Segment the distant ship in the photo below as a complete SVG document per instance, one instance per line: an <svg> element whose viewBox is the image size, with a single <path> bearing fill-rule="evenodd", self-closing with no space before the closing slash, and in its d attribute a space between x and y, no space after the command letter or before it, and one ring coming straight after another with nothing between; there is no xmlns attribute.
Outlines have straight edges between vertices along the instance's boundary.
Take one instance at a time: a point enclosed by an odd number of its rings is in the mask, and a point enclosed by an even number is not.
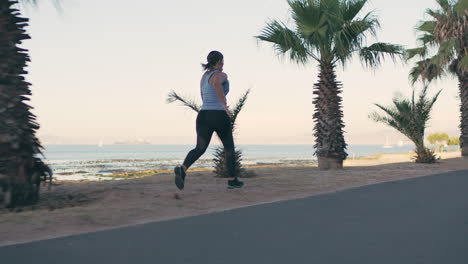
<svg viewBox="0 0 468 264"><path fill-rule="evenodd" d="M103 145L104 145L102 140L100 140L98 144L98 147L103 147Z"/></svg>
<svg viewBox="0 0 468 264"><path fill-rule="evenodd" d="M393 147L390 143L389 145L388 137L386 137L386 140L385 145L382 146L382 148L387 148L385 149L393 148Z"/></svg>
<svg viewBox="0 0 468 264"><path fill-rule="evenodd" d="M151 143L147 141L142 139L137 139L139 140L131 140L119 141L115 141L114 144L117 145L147 145Z"/></svg>

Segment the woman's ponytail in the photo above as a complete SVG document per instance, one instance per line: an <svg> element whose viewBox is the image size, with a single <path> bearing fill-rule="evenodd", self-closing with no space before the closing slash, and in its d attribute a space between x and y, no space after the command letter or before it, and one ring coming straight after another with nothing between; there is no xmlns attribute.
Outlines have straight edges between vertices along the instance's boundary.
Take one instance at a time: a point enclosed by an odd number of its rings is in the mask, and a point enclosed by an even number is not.
<svg viewBox="0 0 468 264"><path fill-rule="evenodd" d="M205 64L202 63L201 65L202 67L205 71L209 70L216 65L219 61L223 60L223 55L218 51L212 51L208 54L207 59L207 63Z"/></svg>

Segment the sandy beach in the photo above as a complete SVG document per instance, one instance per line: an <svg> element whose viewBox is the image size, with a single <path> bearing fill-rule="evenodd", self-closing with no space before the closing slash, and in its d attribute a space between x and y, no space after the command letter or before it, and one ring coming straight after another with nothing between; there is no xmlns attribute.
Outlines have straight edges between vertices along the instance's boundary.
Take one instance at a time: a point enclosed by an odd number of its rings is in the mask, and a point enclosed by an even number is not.
<svg viewBox="0 0 468 264"><path fill-rule="evenodd" d="M442 159L437 164L416 164L410 161L412 154L381 154L362 158L345 160L345 169L337 171L320 171L314 166L289 166L285 167L267 166L246 168L253 177L245 179L245 188L234 190L226 189L226 179L216 178L211 170L189 172L184 190L180 191L174 186L172 173L164 173L142 178L116 181L94 182L57 182L49 191L46 187L42 187L40 203L32 207L26 207L13 210L0 209L0 245L5 245L108 229L125 226L203 214L275 201L305 197L360 186L457 170L468 170L468 160L461 158L460 152L439 153Z"/></svg>

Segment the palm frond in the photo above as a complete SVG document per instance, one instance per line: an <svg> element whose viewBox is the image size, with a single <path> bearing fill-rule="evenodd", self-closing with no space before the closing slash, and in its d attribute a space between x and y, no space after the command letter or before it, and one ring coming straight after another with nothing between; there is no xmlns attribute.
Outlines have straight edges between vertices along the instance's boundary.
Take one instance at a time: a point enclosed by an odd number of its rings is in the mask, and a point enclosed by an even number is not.
<svg viewBox="0 0 468 264"><path fill-rule="evenodd" d="M386 113L391 119L398 119L399 113L396 109L392 109L391 107L387 107L379 104L373 104L376 106Z"/></svg>
<svg viewBox="0 0 468 264"><path fill-rule="evenodd" d="M383 116L378 113L374 111L369 116L370 119L378 123L382 123L387 125L403 133L404 135L403 131L400 131L401 127L395 120L390 117Z"/></svg>
<svg viewBox="0 0 468 264"><path fill-rule="evenodd" d="M422 45L432 47L436 46L437 44L436 40L433 34L425 33L418 37L417 41Z"/></svg>
<svg viewBox="0 0 468 264"><path fill-rule="evenodd" d="M437 65L448 65L455 57L455 49L456 41L452 39L445 41L439 43L439 50L438 48L437 54L432 57L432 62Z"/></svg>
<svg viewBox="0 0 468 264"><path fill-rule="evenodd" d="M429 86L425 85L422 90L416 103L414 107L414 116L415 114L414 122L419 129L420 129L419 133L424 135L424 128L426 128L426 123L430 120L431 116L431 111L440 94L443 90L439 90L434 97L430 98L426 98L428 97L427 93L428 87Z"/></svg>
<svg viewBox="0 0 468 264"><path fill-rule="evenodd" d="M428 112L430 112L433 107L433 106L439 97L440 93L441 95L442 89L438 91L433 98L427 101L428 103L427 102L427 107L426 107Z"/></svg>
<svg viewBox="0 0 468 264"><path fill-rule="evenodd" d="M256 36L257 39L264 41L273 43L273 45L279 56L280 55L285 55L289 52L289 58L293 61L298 63L303 64L307 63L310 55L303 41L295 32L290 29L285 25L278 21L274 20L269 23L266 26L262 31L260 35Z"/></svg>
<svg viewBox="0 0 468 264"><path fill-rule="evenodd" d="M350 27L354 29L352 31L356 34L371 33L369 34L373 37L377 37L377 30L381 27L380 23L378 19L374 14L373 12L369 12L361 19L357 19L350 23Z"/></svg>
<svg viewBox="0 0 468 264"><path fill-rule="evenodd" d="M251 90L249 88L240 98L237 102L235 106L232 111L232 118L231 120L234 128L235 125L235 122L237 118L238 115L244 106L249 95Z"/></svg>
<svg viewBox="0 0 468 264"><path fill-rule="evenodd" d="M296 25L299 32L300 32L307 38L314 34L325 36L327 28L327 17L323 11L320 7L320 3L313 1L302 1L288 0L288 3L291 9L292 17Z"/></svg>
<svg viewBox="0 0 468 264"><path fill-rule="evenodd" d="M337 58L341 61L343 66L349 57L350 58L354 50L357 50L361 48L362 44L366 37L366 32L368 32L372 35L376 35L377 29L380 25L376 18L368 14L364 19L352 21L343 25L342 29L338 31L334 35L334 48L333 53L335 53Z"/></svg>
<svg viewBox="0 0 468 264"><path fill-rule="evenodd" d="M343 15L343 19L346 21L350 21L354 19L361 11L363 7L367 2L367 0L351 0L347 1L343 1L344 9Z"/></svg>
<svg viewBox="0 0 468 264"><path fill-rule="evenodd" d="M444 68L439 65L435 64L433 60L433 57L420 61L418 61L414 67L410 70L410 74L409 74L412 84L416 83L419 79L420 80L424 82L430 82L443 76L446 72Z"/></svg>
<svg viewBox="0 0 468 264"><path fill-rule="evenodd" d="M393 102L395 108L394 109L395 113L394 117L402 117L407 118L409 117L405 115L409 115L412 114L412 110L414 107L414 93L411 101L404 98L393 98L392 102Z"/></svg>
<svg viewBox="0 0 468 264"><path fill-rule="evenodd" d="M468 15L468 1L466 0L459 0L455 6L455 10L460 16L464 15Z"/></svg>
<svg viewBox="0 0 468 264"><path fill-rule="evenodd" d="M435 21L423 21L421 22L420 22L419 26L416 27L416 30L420 32L425 32L431 34L435 33L434 32L435 27L436 23Z"/></svg>
<svg viewBox="0 0 468 264"><path fill-rule="evenodd" d="M447 10L447 9L451 8L451 4L449 0L436 0L436 1L443 10Z"/></svg>
<svg viewBox="0 0 468 264"><path fill-rule="evenodd" d="M404 60L404 50L402 46L393 44L385 43L374 43L368 47L364 47L359 51L359 55L364 66L371 67L375 67L380 65L385 58L385 56L389 56L394 62L398 59Z"/></svg>
<svg viewBox="0 0 468 264"><path fill-rule="evenodd" d="M425 46L422 47L410 49L406 49L405 52L405 59L408 60L409 60L415 57L416 56L422 57L422 58L426 56L428 52L428 48Z"/></svg>
<svg viewBox="0 0 468 264"><path fill-rule="evenodd" d="M432 17L436 20L443 20L446 15L443 10L438 10L426 9L426 14L430 15Z"/></svg>
<svg viewBox="0 0 468 264"><path fill-rule="evenodd" d="M457 69L461 72L468 72L468 54L465 54L458 63L458 65L457 65L459 69Z"/></svg>
<svg viewBox="0 0 468 264"><path fill-rule="evenodd" d="M191 100L185 99L179 95L174 91L171 91L168 95L167 99L166 100L167 103L172 103L178 101L180 102L185 106L195 111L195 112L199 112L201 107L196 103Z"/></svg>

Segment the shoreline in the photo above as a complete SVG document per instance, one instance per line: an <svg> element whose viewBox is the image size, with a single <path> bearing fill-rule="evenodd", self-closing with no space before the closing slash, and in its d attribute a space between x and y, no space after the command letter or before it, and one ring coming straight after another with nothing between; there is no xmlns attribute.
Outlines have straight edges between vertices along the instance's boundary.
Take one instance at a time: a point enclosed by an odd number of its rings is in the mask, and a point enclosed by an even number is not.
<svg viewBox="0 0 468 264"><path fill-rule="evenodd" d="M44 153L46 158L45 162L52 167L56 178L62 180L77 180L82 179L99 180L116 173L125 173L146 170L171 170L182 162L186 154L194 146L184 145L135 145L101 147L89 145L74 145L70 146L48 146ZM242 160L242 165L261 165L274 163L299 164L310 164L317 161L313 153L313 145L297 144L298 145L283 144L281 145L237 145L238 149L243 151ZM405 153L413 150L413 146L408 145L396 146L390 149L383 149L381 145L370 144L366 145L354 144L348 146L349 159L367 156L376 153ZM218 145L210 146L209 151L191 167L213 168L213 152Z"/></svg>
<svg viewBox="0 0 468 264"><path fill-rule="evenodd" d="M116 170L111 174L103 176L96 176L89 179L84 178L82 179L74 179L70 180L64 179L56 179L55 182L94 182L133 179L147 177L160 174L169 173L173 173L172 169L150 169L148 170L122 171ZM401 161L409 161L414 154L413 152L405 152L403 153L382 153L359 157L347 158L344 162L343 166L355 166L361 161L365 161L363 165L373 165L370 161L375 160L375 165L393 163ZM249 164L243 165L243 168L248 170L251 169L266 167L318 167L317 160L300 160L292 159L285 163L271 163ZM447 157L456 156L461 151L448 151L444 152L437 152L435 155ZM215 170L211 167L196 167L190 169L191 172L210 171ZM86 173L88 171L79 171L73 172L57 173L57 175L73 177L75 174Z"/></svg>
<svg viewBox="0 0 468 264"><path fill-rule="evenodd" d="M174 186L172 173L163 173L147 177L116 181L82 182L60 182L49 190L45 187L41 187L41 199L37 205L12 210L0 209L0 246L122 227L223 211L231 209L285 200L302 198L372 184L424 176L456 170L468 170L468 161L461 158L459 153L443 154L443 159L435 164L419 164L408 162L410 155L385 155L375 160L348 160L343 170L331 171L319 171L317 167L307 166L269 167L247 168L255 173L254 177L245 179L246 184L245 188L233 190L226 189L226 178L217 178L209 171L189 171L185 189L181 192Z"/></svg>

